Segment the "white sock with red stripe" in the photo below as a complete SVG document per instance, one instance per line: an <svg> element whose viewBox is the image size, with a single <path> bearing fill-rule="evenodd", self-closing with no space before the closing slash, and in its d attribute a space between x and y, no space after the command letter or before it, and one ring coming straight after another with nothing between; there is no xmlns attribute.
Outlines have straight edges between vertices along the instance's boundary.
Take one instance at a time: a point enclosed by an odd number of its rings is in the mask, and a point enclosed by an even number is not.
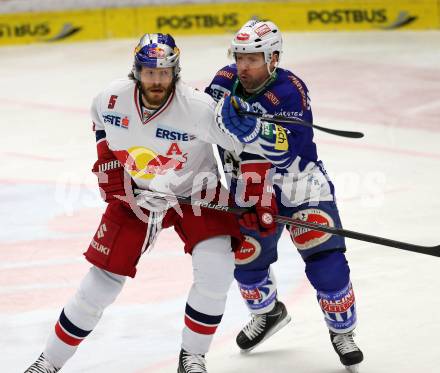
<svg viewBox="0 0 440 373"><path fill-rule="evenodd" d="M208 351L215 332L222 318L226 302L226 295L233 280L234 262L234 256L231 249L229 236L219 236L200 242L193 250L192 256L194 281L189 294L185 311L185 325L182 335L182 348L188 352L199 354L204 354Z"/></svg>
<svg viewBox="0 0 440 373"><path fill-rule="evenodd" d="M104 271L96 267L92 267L82 281L77 292L66 305L62 311L55 328L51 332L44 353L51 362L58 368L62 367L69 358L73 356L78 346L89 334L94 328L99 321L105 308L112 303L120 292L125 281L125 277Z"/></svg>

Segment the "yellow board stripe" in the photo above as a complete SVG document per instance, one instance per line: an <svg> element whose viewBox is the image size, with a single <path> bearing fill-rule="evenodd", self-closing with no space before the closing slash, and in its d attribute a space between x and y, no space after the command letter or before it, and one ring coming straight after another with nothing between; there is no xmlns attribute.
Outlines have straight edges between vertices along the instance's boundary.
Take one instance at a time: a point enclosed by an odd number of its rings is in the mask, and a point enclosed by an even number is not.
<svg viewBox="0 0 440 373"><path fill-rule="evenodd" d="M233 33L248 19L255 16L274 21L284 31L330 31L339 30L350 31L405 30L440 29L440 0L373 0L367 1L336 0L330 1L318 0L286 2L278 1L272 2L195 4L163 5L128 8L90 9L55 12L4 14L0 15L0 45L33 43L40 42L95 40L111 38L136 38L147 32L161 32L176 35L192 35Z"/></svg>

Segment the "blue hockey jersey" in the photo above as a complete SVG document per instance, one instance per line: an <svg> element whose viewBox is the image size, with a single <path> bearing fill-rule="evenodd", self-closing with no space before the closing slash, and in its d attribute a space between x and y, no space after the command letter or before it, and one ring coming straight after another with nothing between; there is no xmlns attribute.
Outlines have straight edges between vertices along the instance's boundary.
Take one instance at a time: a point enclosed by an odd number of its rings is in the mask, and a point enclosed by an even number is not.
<svg viewBox="0 0 440 373"><path fill-rule="evenodd" d="M224 67L217 72L214 78L205 91L218 102L226 93L240 97L251 105L254 111L264 114L278 115L294 119L300 119L312 124L313 118L308 90L302 80L288 70L277 68L275 73L262 89L252 94L245 92L238 78L236 65L232 64ZM290 161L287 168L276 168L274 173L281 177L275 176L273 182L276 187L277 195L293 206L316 199L321 200L333 200L333 187L328 178L322 164L318 159L316 146L313 140L314 133L312 128L294 124L283 124L289 138L289 145ZM257 161L263 159L260 156L246 151L239 155L219 148L219 152L226 172L232 173L232 177L237 177L238 171L238 165L242 162Z"/></svg>

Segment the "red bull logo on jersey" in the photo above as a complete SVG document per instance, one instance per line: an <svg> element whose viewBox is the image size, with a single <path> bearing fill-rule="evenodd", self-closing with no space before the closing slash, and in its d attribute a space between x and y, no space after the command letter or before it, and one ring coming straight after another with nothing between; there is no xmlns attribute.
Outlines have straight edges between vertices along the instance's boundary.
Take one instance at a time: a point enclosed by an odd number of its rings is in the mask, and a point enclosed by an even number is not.
<svg viewBox="0 0 440 373"><path fill-rule="evenodd" d="M187 161L187 153L167 156L159 154L150 149L143 147L138 146L127 149L127 151L115 151L117 158L123 163L126 170L133 178L148 179L152 179L157 176L166 174L170 171L178 171L183 169Z"/></svg>

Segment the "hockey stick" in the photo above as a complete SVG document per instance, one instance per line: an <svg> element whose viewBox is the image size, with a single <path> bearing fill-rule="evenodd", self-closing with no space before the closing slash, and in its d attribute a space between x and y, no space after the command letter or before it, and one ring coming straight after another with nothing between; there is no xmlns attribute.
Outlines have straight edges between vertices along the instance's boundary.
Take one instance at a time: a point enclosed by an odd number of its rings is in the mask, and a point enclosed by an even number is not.
<svg viewBox="0 0 440 373"><path fill-rule="evenodd" d="M242 116L251 116L258 117L267 122L282 124L295 124L311 128L315 128L324 132L332 134L338 136L352 138L360 138L364 137L364 134L360 132L347 131L343 130L332 129L313 124L302 120L284 117L284 116L271 115L254 112L239 110L240 106L236 101L235 97L231 97L231 102L235 109L238 110L238 114Z"/></svg>
<svg viewBox="0 0 440 373"><path fill-rule="evenodd" d="M327 226L315 223L307 222L301 220L279 215L273 215L275 222L287 225L292 225L326 233L333 234L348 238L395 248L407 251L438 257L440 257L440 245L434 246L423 246L394 240L339 228ZM239 215L250 210L249 208L235 207L227 206L201 200L192 199L191 197L186 197L159 192L152 192L152 191L136 189L135 192L138 195L142 194L148 197L157 198L173 201L177 201L182 204L197 206L203 208L218 210L234 214Z"/></svg>
<svg viewBox="0 0 440 373"><path fill-rule="evenodd" d="M364 137L364 133L351 131L333 129L324 127L300 120L281 116L275 116L253 112L245 111L239 111L239 115L246 116L246 115L250 116L259 117L263 120L267 122L275 123L280 124L295 124L307 127L315 128L324 132L338 136L350 138L360 138Z"/></svg>

